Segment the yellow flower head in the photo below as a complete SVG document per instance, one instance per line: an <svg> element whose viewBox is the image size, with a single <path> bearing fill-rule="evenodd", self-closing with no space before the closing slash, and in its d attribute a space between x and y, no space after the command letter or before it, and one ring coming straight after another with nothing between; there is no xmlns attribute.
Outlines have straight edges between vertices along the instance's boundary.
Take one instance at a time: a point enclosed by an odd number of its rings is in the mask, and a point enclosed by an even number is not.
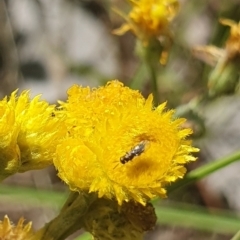
<svg viewBox="0 0 240 240"><path fill-rule="evenodd" d="M201 60L215 67L212 71L209 76L208 85L209 91L209 95L213 97L225 94L229 95L231 93L235 92L239 84L239 72L240 50L240 22L236 23L235 21L228 19L220 19L220 23L230 27L230 32L229 36L226 41L225 48L219 48L215 46L199 46L194 48L194 55Z"/></svg>
<svg viewBox="0 0 240 240"><path fill-rule="evenodd" d="M181 129L181 125L184 121L184 119L173 120L173 115L174 111L164 111L166 104L162 104L154 109L152 103L152 94L146 100L137 90L132 90L115 80L108 83L106 86L95 89L85 88L75 85L68 90L68 101L61 104L67 116L67 124L69 137L61 141L57 148L57 151L54 163L59 172L59 176L68 184L73 191L84 190L91 192L98 192L99 197L106 197L112 199L117 199L119 204L132 199L143 204L148 200L156 196L160 196L164 197L166 194L165 186L183 176L186 171L183 164L196 159L190 154L198 150L192 147L186 137L193 132L189 129Z"/></svg>
<svg viewBox="0 0 240 240"><path fill-rule="evenodd" d="M15 227L13 224L12 224L7 216L5 216L3 221L0 221L0 239L7 240L28 240L32 239L33 235L32 229L32 224L30 221L28 224L24 225L24 220L22 217L19 221Z"/></svg>
<svg viewBox="0 0 240 240"><path fill-rule="evenodd" d="M17 98L16 92L12 93L9 100L8 105L14 109L15 115L15 120L18 126L19 130L17 138L17 143L20 149L21 157L21 161L20 172L27 171L27 170L44 168L52 163L53 155L55 152L56 146L58 139L64 135L65 131L62 122L61 118L57 118L52 115L55 110L55 105L50 105L45 101L40 100L40 95L35 97L31 101L28 91L23 91Z"/></svg>
<svg viewBox="0 0 240 240"><path fill-rule="evenodd" d="M118 35L122 35L129 30L133 31L136 36L144 42L148 43L149 39L154 38L158 38L161 36L165 36L169 37L171 34L169 27L170 23L177 13L179 8L179 4L178 0L129 0L133 7L127 17L123 13L116 11L126 19L127 23L123 25L120 29L115 30L114 33Z"/></svg>
<svg viewBox="0 0 240 240"><path fill-rule="evenodd" d="M229 19L220 19L220 22L224 25L228 26L231 28L230 31L230 35L226 42L226 48L227 54L229 59L232 59L236 57L236 56L240 57L240 22L238 23L235 22Z"/></svg>
<svg viewBox="0 0 240 240"><path fill-rule="evenodd" d="M4 98L0 103L0 158L0 180L1 180L15 173L19 170L20 164L20 155L19 148L17 144L17 139L19 131L19 125L16 121L14 108L8 104L7 98Z"/></svg>

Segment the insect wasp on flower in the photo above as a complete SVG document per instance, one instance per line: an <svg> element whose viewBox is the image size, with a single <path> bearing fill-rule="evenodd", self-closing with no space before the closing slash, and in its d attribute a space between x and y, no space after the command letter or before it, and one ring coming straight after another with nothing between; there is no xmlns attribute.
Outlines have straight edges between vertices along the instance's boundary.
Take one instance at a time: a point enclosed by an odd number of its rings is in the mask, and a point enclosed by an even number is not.
<svg viewBox="0 0 240 240"><path fill-rule="evenodd" d="M147 141L141 141L138 145L134 146L129 152L126 152L126 154L120 158L120 162L123 164L127 164L126 163L133 160L133 158L140 155L145 151L145 146L146 148Z"/></svg>

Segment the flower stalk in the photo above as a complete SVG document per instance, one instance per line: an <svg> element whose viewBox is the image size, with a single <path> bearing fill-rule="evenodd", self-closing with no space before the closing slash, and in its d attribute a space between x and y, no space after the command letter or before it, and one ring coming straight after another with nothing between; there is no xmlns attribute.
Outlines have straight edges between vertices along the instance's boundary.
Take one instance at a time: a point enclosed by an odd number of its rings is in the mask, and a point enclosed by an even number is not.
<svg viewBox="0 0 240 240"><path fill-rule="evenodd" d="M141 41L137 41L136 50L137 55L141 58L147 69L151 84L151 88L154 98L154 103L157 105L159 102L159 94L158 89L159 91L158 82L159 62L159 56L162 55L163 51L164 51L163 48L158 40L154 39L153 39L147 44L149 45L144 45Z"/></svg>
<svg viewBox="0 0 240 240"><path fill-rule="evenodd" d="M32 240L63 240L65 239L76 231L82 228L84 224L84 216L87 212L90 206L96 199L96 195L87 193L82 191L83 192L71 192L66 202L60 212L58 216L48 223L41 229L37 232Z"/></svg>
<svg viewBox="0 0 240 240"><path fill-rule="evenodd" d="M175 183L171 186L168 189L169 192L171 192L175 190L202 179L212 173L222 168L239 160L240 160L240 153L239 151L228 156L215 161L207 164L192 171L185 176L185 178Z"/></svg>

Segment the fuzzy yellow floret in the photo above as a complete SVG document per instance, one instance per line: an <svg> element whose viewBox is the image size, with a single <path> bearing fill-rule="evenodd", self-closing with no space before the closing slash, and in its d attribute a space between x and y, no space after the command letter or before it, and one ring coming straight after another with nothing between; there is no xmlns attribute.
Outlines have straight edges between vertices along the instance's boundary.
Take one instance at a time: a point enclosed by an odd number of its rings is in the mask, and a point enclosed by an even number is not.
<svg viewBox="0 0 240 240"><path fill-rule="evenodd" d="M183 164L196 159L190 154L197 151L186 139L191 133L192 129L182 129L181 124L186 120L182 119L174 120L173 115L174 111L165 111L165 103L153 109L152 98L151 94L146 100L139 92L124 86L118 81L111 81L106 86L95 89L85 88L76 85L70 88L68 92L68 101L61 104L67 116L67 124L69 137L65 139L58 145L56 157L54 163L59 172L59 176L69 185L71 189L76 191L84 189L90 192L98 192L99 197L106 197L112 199L116 199L120 205L124 201L134 200L143 204L148 200L156 196L166 197L165 185L175 181L183 176L186 170ZM122 164L121 159L142 142L144 142L146 146L140 154L134 156L128 161Z"/></svg>
<svg viewBox="0 0 240 240"><path fill-rule="evenodd" d="M52 162L58 140L66 134L63 118L54 116L55 106L51 105L45 101L40 99L40 95L31 99L28 91L24 91L17 97L17 90L10 95L9 99L6 97L0 101L0 116L1 114L0 126L0 180L17 172L22 172L34 169L40 169L50 165Z"/></svg>
<svg viewBox="0 0 240 240"><path fill-rule="evenodd" d="M138 38L146 43L152 38L157 38L161 36L167 36L171 35L169 26L171 22L177 13L179 8L179 2L176 0L132 0L128 1L132 4L132 8L127 16L117 10L115 11L123 17L128 22L124 24L118 29L114 30L114 34L121 35L130 30L135 34Z"/></svg>

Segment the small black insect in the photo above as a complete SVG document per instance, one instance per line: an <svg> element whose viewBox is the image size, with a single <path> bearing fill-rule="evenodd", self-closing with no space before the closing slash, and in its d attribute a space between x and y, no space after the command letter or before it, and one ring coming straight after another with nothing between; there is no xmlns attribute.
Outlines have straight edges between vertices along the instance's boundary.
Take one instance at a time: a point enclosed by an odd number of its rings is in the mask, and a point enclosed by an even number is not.
<svg viewBox="0 0 240 240"><path fill-rule="evenodd" d="M144 152L146 145L147 141L141 141L139 144L134 147L128 152L126 152L126 154L120 158L120 162L123 164L124 164L130 161L135 157L140 155Z"/></svg>

